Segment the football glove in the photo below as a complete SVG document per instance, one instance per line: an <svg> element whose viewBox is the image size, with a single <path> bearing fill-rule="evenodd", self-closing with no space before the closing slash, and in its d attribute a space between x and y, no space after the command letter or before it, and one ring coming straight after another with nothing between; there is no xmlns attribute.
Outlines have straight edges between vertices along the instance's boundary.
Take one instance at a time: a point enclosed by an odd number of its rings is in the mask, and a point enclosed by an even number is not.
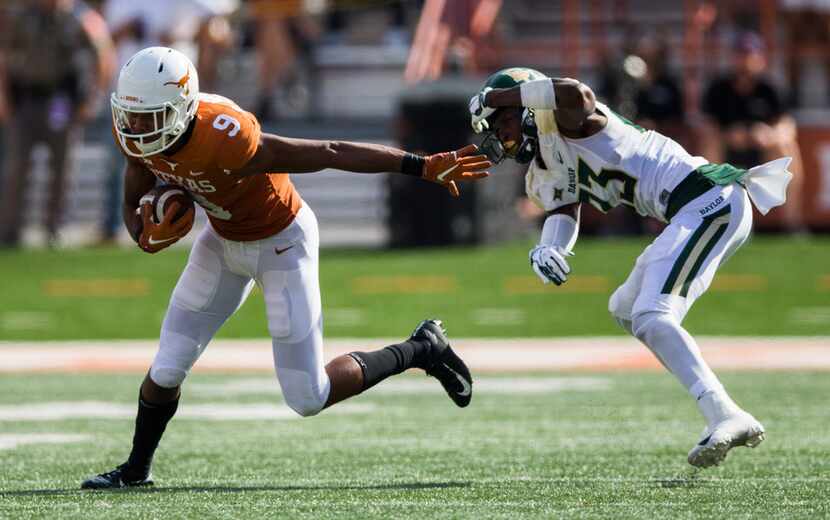
<svg viewBox="0 0 830 520"><path fill-rule="evenodd" d="M545 245L538 245L529 252L530 264L534 271L540 278L546 284L551 282L558 286L565 282L570 271L570 268L565 258L568 253L558 248Z"/></svg>
<svg viewBox="0 0 830 520"><path fill-rule="evenodd" d="M486 106L485 101L486 94L493 89L490 87L486 87L470 99L469 106L469 111L471 115L471 121L472 127L476 133L480 133L484 130L488 129L489 126L486 119L496 111L496 108Z"/></svg>
<svg viewBox="0 0 830 520"><path fill-rule="evenodd" d="M139 210L143 225L138 244L141 249L149 253L155 253L173 244L186 235L192 229L196 210L189 210L185 215L174 221L174 217L181 207L177 202L172 202L166 212L161 222L157 223L153 222L153 208L149 202L145 202Z"/></svg>
<svg viewBox="0 0 830 520"><path fill-rule="evenodd" d="M452 196L459 197L459 191L455 181L469 181L487 177L490 173L484 170L492 166L486 155L478 154L478 148L474 145L469 145L456 151L435 154L425 157L422 178L439 184L447 188Z"/></svg>

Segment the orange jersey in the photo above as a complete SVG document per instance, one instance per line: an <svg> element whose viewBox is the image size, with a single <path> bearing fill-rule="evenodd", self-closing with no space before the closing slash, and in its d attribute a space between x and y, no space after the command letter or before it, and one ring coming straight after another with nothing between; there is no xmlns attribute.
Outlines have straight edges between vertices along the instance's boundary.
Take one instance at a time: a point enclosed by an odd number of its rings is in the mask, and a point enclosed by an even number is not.
<svg viewBox="0 0 830 520"><path fill-rule="evenodd" d="M163 182L182 186L206 212L214 229L224 238L235 241L250 241L263 239L278 233L293 221L302 204L301 199L286 173L270 173L239 178L230 174L248 163L257 151L261 133L260 125L254 115L243 110L230 100L221 96L201 93L199 97L199 104L193 129L186 144L170 157L162 153L140 159L151 172Z"/></svg>

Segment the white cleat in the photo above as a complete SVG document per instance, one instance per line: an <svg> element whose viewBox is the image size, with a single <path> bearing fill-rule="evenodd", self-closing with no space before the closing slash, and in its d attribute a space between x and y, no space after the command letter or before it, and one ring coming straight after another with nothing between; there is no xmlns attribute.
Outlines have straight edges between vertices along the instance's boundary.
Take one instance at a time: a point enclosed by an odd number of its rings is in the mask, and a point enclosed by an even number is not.
<svg viewBox="0 0 830 520"><path fill-rule="evenodd" d="M759 445L764 439L765 431L763 425L747 412L741 411L719 422L712 428L707 427L704 431L701 441L689 452L687 460L691 465L702 468L719 465L726 458L728 451L734 447L743 446L753 448Z"/></svg>

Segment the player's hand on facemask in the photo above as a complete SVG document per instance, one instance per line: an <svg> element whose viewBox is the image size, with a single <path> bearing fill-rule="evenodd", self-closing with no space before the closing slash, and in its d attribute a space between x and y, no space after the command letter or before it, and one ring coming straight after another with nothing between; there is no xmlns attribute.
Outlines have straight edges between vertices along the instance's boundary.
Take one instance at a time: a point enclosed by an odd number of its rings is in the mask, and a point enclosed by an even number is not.
<svg viewBox="0 0 830 520"><path fill-rule="evenodd" d="M487 87L475 95L470 99L469 106L469 111L471 115L471 123L473 128L476 133L480 133L489 127L486 119L496 111L496 108L486 106L485 99L487 93L493 89L491 87Z"/></svg>
<svg viewBox="0 0 830 520"><path fill-rule="evenodd" d="M493 165L486 156L478 152L478 147L474 145L469 145L456 151L435 154L425 157L422 178L435 182L447 188L453 197L459 197L459 191L455 181L471 181L486 177L490 174L485 170Z"/></svg>
<svg viewBox="0 0 830 520"><path fill-rule="evenodd" d="M138 244L141 249L149 253L155 253L173 244L186 235L192 228L196 211L192 210L174 221L175 216L181 207L177 202L172 202L167 210L162 221L157 224L152 219L153 209L150 203L141 204L140 212L143 225Z"/></svg>
<svg viewBox="0 0 830 520"><path fill-rule="evenodd" d="M546 284L552 282L558 286L564 283L571 270L565 258L568 253L555 247L543 245L538 245L529 252L530 264L534 271L541 279Z"/></svg>

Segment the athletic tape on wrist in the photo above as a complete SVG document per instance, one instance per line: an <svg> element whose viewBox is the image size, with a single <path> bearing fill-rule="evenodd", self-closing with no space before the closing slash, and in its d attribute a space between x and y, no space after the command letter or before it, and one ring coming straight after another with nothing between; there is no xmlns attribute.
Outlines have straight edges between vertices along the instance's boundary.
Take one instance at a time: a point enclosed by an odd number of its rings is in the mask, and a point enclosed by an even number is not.
<svg viewBox="0 0 830 520"><path fill-rule="evenodd" d="M555 92L552 80L548 78L529 81L520 85L520 90L522 105L527 108L538 109L556 109L557 107Z"/></svg>

